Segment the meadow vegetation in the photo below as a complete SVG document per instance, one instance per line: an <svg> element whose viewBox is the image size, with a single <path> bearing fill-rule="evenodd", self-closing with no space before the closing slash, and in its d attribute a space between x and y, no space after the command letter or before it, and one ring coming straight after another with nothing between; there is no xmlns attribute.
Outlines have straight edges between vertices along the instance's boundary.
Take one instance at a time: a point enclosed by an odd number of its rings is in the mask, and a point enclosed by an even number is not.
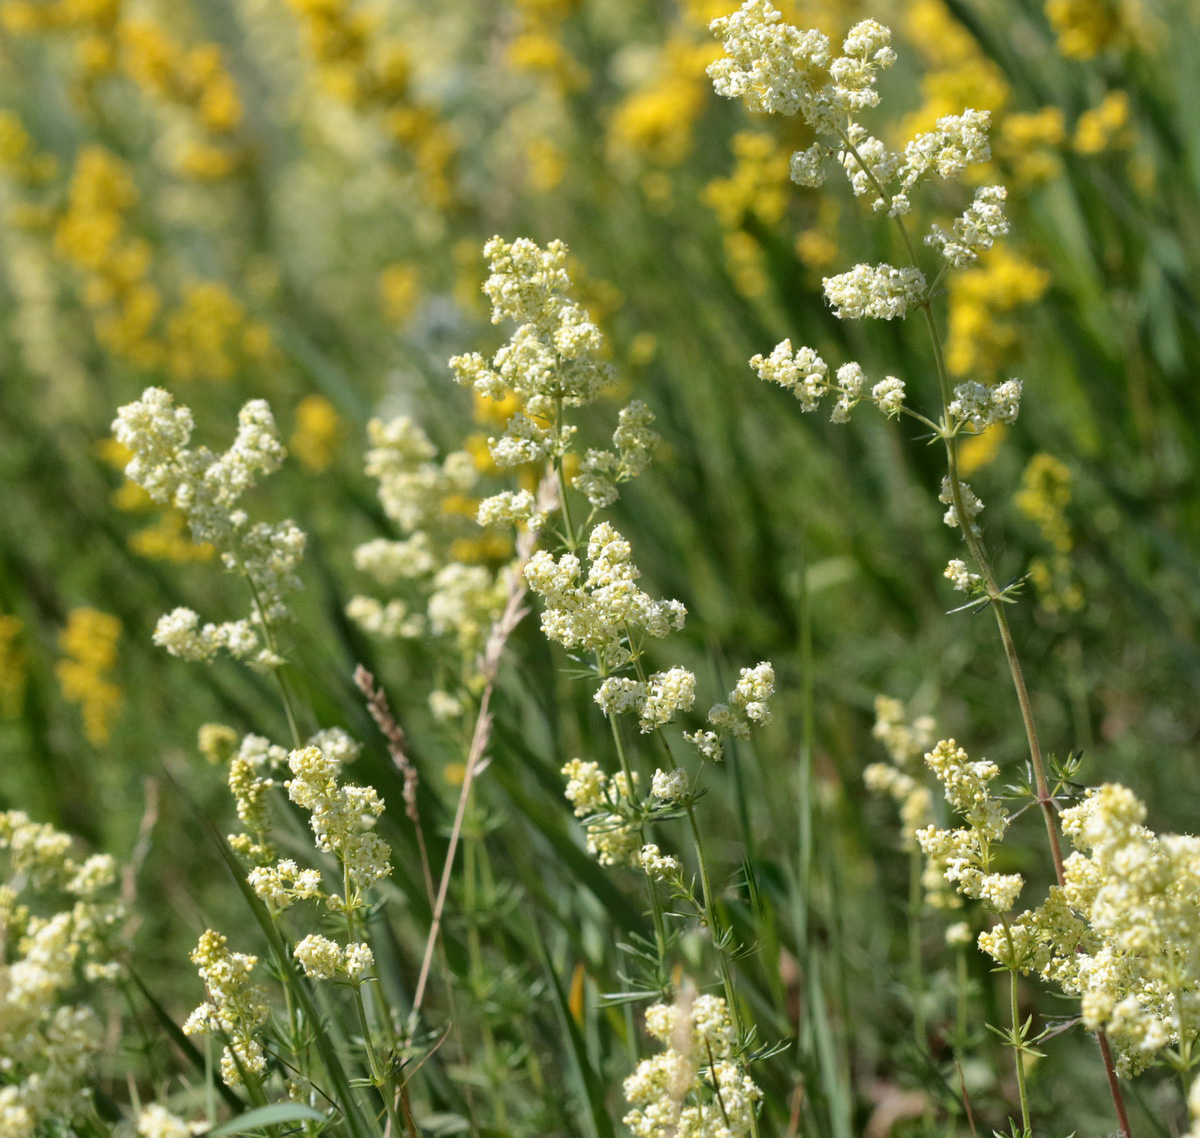
<svg viewBox="0 0 1200 1138"><path fill-rule="evenodd" d="M0 329L6 366L0 424L0 1138L181 1138L193 1134L702 1138L1200 1135L1200 734L1200 493L1200 306L1193 252L1200 247L1200 12L1190 0L620 0L171 0L0 0Z"/></svg>

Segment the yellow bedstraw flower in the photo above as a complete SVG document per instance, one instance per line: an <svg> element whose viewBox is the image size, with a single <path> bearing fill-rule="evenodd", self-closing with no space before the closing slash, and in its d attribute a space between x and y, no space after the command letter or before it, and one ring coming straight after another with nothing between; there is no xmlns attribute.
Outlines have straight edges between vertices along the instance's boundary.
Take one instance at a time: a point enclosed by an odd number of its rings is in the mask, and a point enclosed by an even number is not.
<svg viewBox="0 0 1200 1138"><path fill-rule="evenodd" d="M380 274L378 282L378 293L382 311L386 319L395 326L404 326L413 315L420 299L420 273L413 263L397 262L384 269Z"/></svg>
<svg viewBox="0 0 1200 1138"><path fill-rule="evenodd" d="M1056 37L1058 51L1066 58L1081 60L1090 59L1114 43L1121 32L1122 24L1116 4L1111 0L1046 0L1044 11Z"/></svg>
<svg viewBox="0 0 1200 1138"><path fill-rule="evenodd" d="M85 734L89 742L97 746L107 742L123 702L123 695L119 686L110 678L117 664L117 643L121 634L121 623L116 617L88 606L71 611L66 628L59 635L59 646L64 658L59 661L55 670L64 698L69 702L80 704Z"/></svg>
<svg viewBox="0 0 1200 1138"><path fill-rule="evenodd" d="M110 855L95 855L80 863L71 857L72 838L48 825L35 823L21 811L0 812L0 906L0 1048L5 1076L0 1091L0 1133L20 1138L51 1132L75 1133L87 1130L86 1117L94 1112L95 1065L106 1042L103 1022L91 1006L80 1001L81 981L112 980L120 971L114 960L113 932L123 916L118 904L103 897L116 881L116 867Z"/></svg>
<svg viewBox="0 0 1200 1138"><path fill-rule="evenodd" d="M20 715L23 705L27 679L25 654L18 641L24 626L23 622L13 615L0 613L0 715L10 720Z"/></svg>
<svg viewBox="0 0 1200 1138"><path fill-rule="evenodd" d="M1128 147L1131 141L1129 99L1123 90L1110 91L1097 106L1082 113L1077 121L1073 145L1078 154L1097 155L1109 150Z"/></svg>
<svg viewBox="0 0 1200 1138"><path fill-rule="evenodd" d="M320 395L310 395L303 398L297 406L295 417L295 428L289 440L289 448L305 468L315 473L327 470L334 460L343 431L342 423L332 403Z"/></svg>
<svg viewBox="0 0 1200 1138"><path fill-rule="evenodd" d="M1078 611L1084 605L1082 588L1073 571L1071 556L1073 541L1065 511L1071 500L1071 473L1064 464L1049 454L1039 453L1032 458L1022 476L1022 488L1014 498L1018 510L1038 526L1042 540L1048 547L1047 555L1033 559L1029 570L1041 607L1049 613Z"/></svg>

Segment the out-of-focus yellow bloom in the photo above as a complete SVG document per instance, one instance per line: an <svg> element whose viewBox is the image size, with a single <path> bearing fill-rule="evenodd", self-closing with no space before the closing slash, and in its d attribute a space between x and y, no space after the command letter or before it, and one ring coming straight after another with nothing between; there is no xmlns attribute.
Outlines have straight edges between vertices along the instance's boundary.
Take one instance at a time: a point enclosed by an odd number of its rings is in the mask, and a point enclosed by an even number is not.
<svg viewBox="0 0 1200 1138"><path fill-rule="evenodd" d="M837 259L838 247L836 243L826 232L819 228L811 228L801 232L797 237L795 243L796 254L802 263L817 271L823 271L834 265Z"/></svg>
<svg viewBox="0 0 1200 1138"><path fill-rule="evenodd" d="M1059 107L1048 106L1031 113L1016 113L1005 116L1000 125L996 147L997 154L1012 168L1016 181L1025 184L1032 184L1055 177L1061 169L1061 161L1058 151L1066 137L1064 114Z"/></svg>
<svg viewBox="0 0 1200 1138"><path fill-rule="evenodd" d="M1046 0L1044 7L1045 14L1056 36L1058 50L1064 57L1080 60L1090 59L1114 43L1122 30L1122 23L1116 6L1108 0Z"/></svg>
<svg viewBox="0 0 1200 1138"><path fill-rule="evenodd" d="M214 282L201 282L186 286L181 305L167 318L165 335L167 366L174 380L185 381L200 378L224 382L232 378L240 361L241 333L246 321L245 307L221 284Z"/></svg>
<svg viewBox="0 0 1200 1138"><path fill-rule="evenodd" d="M116 617L90 607L81 607L69 613L67 627L59 634L59 646L63 656L56 665L56 675L65 700L80 705L85 735L90 743L99 746L108 740L123 702L122 689L110 678L117 664L117 644L121 634L121 623Z"/></svg>
<svg viewBox="0 0 1200 1138"><path fill-rule="evenodd" d="M968 477L994 460L1008 434L1008 427L1001 423L994 423L979 435L961 437L958 446L958 468L961 477Z"/></svg>
<svg viewBox="0 0 1200 1138"><path fill-rule="evenodd" d="M1083 605L1083 591L1072 571L1071 554L1073 542L1066 516L1066 509L1071 499L1071 474L1066 465L1049 454L1039 453L1031 459L1022 477L1022 487L1013 499L1019 511L1037 524L1042 539L1050 548L1048 556L1033 559L1030 566L1030 577L1038 594L1040 605L1049 613L1078 611Z"/></svg>
<svg viewBox="0 0 1200 1138"><path fill-rule="evenodd" d="M288 444L290 450L307 470L319 473L329 468L333 461L343 432L342 423L332 403L320 395L309 395L302 399L296 409L296 425Z"/></svg>
<svg viewBox="0 0 1200 1138"><path fill-rule="evenodd" d="M705 108L711 86L705 73L706 66L721 55L720 46L707 37L704 43L696 44L678 38L670 40L664 45L652 70L649 81L626 97L614 110L608 126L608 143L614 157L632 156L646 162L664 165L677 165L690 153L693 143L693 127Z"/></svg>
<svg viewBox="0 0 1200 1138"><path fill-rule="evenodd" d="M649 363L657 353L658 347L658 339L653 333L644 331L636 334L630 344L628 358L631 365L635 367L642 367Z"/></svg>
<svg viewBox="0 0 1200 1138"><path fill-rule="evenodd" d="M513 546L511 538L501 533L489 531L478 537L458 538L451 542L448 559L466 564L476 564L503 561L512 556Z"/></svg>
<svg viewBox="0 0 1200 1138"><path fill-rule="evenodd" d="M492 399L473 391L473 415L475 422L484 425L492 425L502 428L506 426L511 417L521 409L520 397L510 389L502 399Z"/></svg>
<svg viewBox="0 0 1200 1138"><path fill-rule="evenodd" d="M386 267L379 276L378 287L379 300L384 317L393 325L400 326L406 324L415 311L420 297L420 276L415 264L400 262Z"/></svg>
<svg viewBox="0 0 1200 1138"><path fill-rule="evenodd" d="M23 622L15 616L0 613L0 716L11 719L18 717L23 707L27 678L27 667L24 653L18 641L24 627Z"/></svg>
<svg viewBox="0 0 1200 1138"><path fill-rule="evenodd" d="M176 160L181 171L196 178L209 179L225 177L238 166L240 154L226 145L214 145L208 136L222 137L231 134L241 122L243 109L234 81L224 65L219 47L211 42L188 48L174 40L160 24L148 19L127 19L119 25L120 59L125 72L147 95L185 111L190 121L203 137L188 139L179 150Z"/></svg>
<svg viewBox="0 0 1200 1138"><path fill-rule="evenodd" d="M768 283L765 254L760 244L750 233L739 229L725 234L724 243L726 263L736 289L740 295L749 298L761 296L767 291Z"/></svg>
<svg viewBox="0 0 1200 1138"><path fill-rule="evenodd" d="M208 561L215 555L215 548L206 542L198 544L192 541L186 525L186 519L179 510L169 509L154 523L130 535L128 543L133 552L150 560L166 561L178 564Z"/></svg>
<svg viewBox="0 0 1200 1138"><path fill-rule="evenodd" d="M733 137L732 148L736 160L734 170L728 178L716 178L703 189L702 198L714 211L722 227L731 230L740 228L752 214L767 226L774 226L782 219L790 198L790 149L778 145L774 137L766 132L742 131Z"/></svg>
<svg viewBox="0 0 1200 1138"><path fill-rule="evenodd" d="M1124 91L1117 90L1108 93L1099 105L1082 113L1077 121L1073 147L1079 154L1096 155L1112 149L1126 148L1131 142L1129 98Z"/></svg>
<svg viewBox="0 0 1200 1138"><path fill-rule="evenodd" d="M563 150L549 138L535 137L526 144L529 182L533 189L544 192L555 189L562 183L567 171L567 159Z"/></svg>
<svg viewBox="0 0 1200 1138"><path fill-rule="evenodd" d="M946 361L951 374L982 379L1000 365L1017 343L1016 328L1001 319L1002 314L1040 299L1049 285L1050 278L1047 272L1003 246L997 246L983 257L979 266L951 275L948 279L949 309Z"/></svg>
<svg viewBox="0 0 1200 1138"><path fill-rule="evenodd" d="M382 35L376 16L357 9L352 0L287 0L304 30L306 46L316 66L318 84L330 97L365 115L377 115L377 123L390 138L410 151L430 202L441 209L453 203L454 196L451 172L457 146L451 131L430 106L417 102L412 91L410 58L403 41Z"/></svg>
<svg viewBox="0 0 1200 1138"><path fill-rule="evenodd" d="M0 109L0 169L15 182L36 185L51 180L57 172L58 164L53 155L37 153L34 143L16 114L6 109Z"/></svg>

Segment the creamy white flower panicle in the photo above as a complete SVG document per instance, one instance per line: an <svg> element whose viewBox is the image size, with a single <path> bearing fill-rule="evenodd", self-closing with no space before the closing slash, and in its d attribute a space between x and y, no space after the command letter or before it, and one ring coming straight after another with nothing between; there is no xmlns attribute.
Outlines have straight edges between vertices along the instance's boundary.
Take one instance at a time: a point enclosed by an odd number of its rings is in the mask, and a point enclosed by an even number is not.
<svg viewBox="0 0 1200 1138"><path fill-rule="evenodd" d="M591 448L587 451L572 482L574 487L584 493L593 507L601 509L611 506L618 498L618 485L640 475L650 463L654 449L661 439L651 428L655 417L646 404L635 399L621 410L613 439L613 450Z"/></svg>
<svg viewBox="0 0 1200 1138"><path fill-rule="evenodd" d="M904 162L899 172L902 187L906 192L922 180L936 176L944 180L959 176L970 166L990 162L991 154L988 132L990 127L990 112L967 109L960 115L949 115L938 119L933 131L920 133L905 146Z"/></svg>
<svg viewBox="0 0 1200 1138"><path fill-rule="evenodd" d="M918 716L910 723L903 704L898 700L880 695L875 700L876 721L873 730L874 737L882 742L892 761L870 764L864 771L864 783L871 792L889 797L897 803L900 812L902 843L906 850L917 850L917 832L933 824L934 817L932 793L920 780L922 754L933 742L936 725L931 716ZM929 899L933 905L946 891L946 883L939 873L931 875L926 884L933 894Z"/></svg>
<svg viewBox="0 0 1200 1138"><path fill-rule="evenodd" d="M968 515L968 523L973 533L978 534L982 531L975 520L985 507L977 497L968 483L962 482L960 485L964 508ZM939 502L948 506L943 518L944 524L952 528L959 528L960 524L957 507L954 502L953 490L949 476L944 476L939 493Z"/></svg>
<svg viewBox="0 0 1200 1138"><path fill-rule="evenodd" d="M729 702L715 704L710 708L707 719L711 730L702 730L684 734L684 738L694 746L706 761L719 762L724 756L723 740L727 737L746 739L750 737L752 728L769 722L771 715L769 701L774 692L775 678L773 666L765 661L753 667L740 669L739 680L727 698Z"/></svg>
<svg viewBox="0 0 1200 1138"><path fill-rule="evenodd" d="M875 265L859 264L847 272L822 279L826 298L834 308L834 315L841 319L858 319L866 317L888 320L905 317L911 308L923 302L926 292L926 281L920 270L912 267L896 268L888 264Z"/></svg>
<svg viewBox="0 0 1200 1138"><path fill-rule="evenodd" d="M319 850L332 854L338 859L350 888L350 896L328 895L325 904L336 910L354 909L362 903L362 891L391 872L390 848L374 831L375 822L384 811L384 804L374 788L349 784L339 785L340 764L335 756L325 754L318 746L310 746L289 752L287 763L292 775L284 784L290 799L310 814L310 824Z"/></svg>
<svg viewBox="0 0 1200 1138"><path fill-rule="evenodd" d="M598 764L574 758L563 766L561 773L567 780L565 796L572 805L575 816L585 820L587 851L595 856L602 866L631 866L639 863L640 840L638 827L626 819L632 806L638 780L634 771L632 788L622 771L610 778Z"/></svg>
<svg viewBox="0 0 1200 1138"><path fill-rule="evenodd" d="M256 1035L267 1021L268 1007L264 989L252 983L250 976L257 963L257 956L229 951L225 936L211 929L203 934L190 957L204 983L207 999L192 1012L182 1029L186 1035L210 1034L227 1041L220 1060L221 1079L231 1088L243 1085L243 1073L259 1079L266 1069L266 1054Z"/></svg>
<svg viewBox="0 0 1200 1138"><path fill-rule="evenodd" d="M689 779L686 771L682 768L677 768L671 771L656 770L652 780L651 793L654 798L663 803L673 803L686 795L689 787Z"/></svg>
<svg viewBox="0 0 1200 1138"><path fill-rule="evenodd" d="M509 320L518 325L509 342L488 362L479 352L456 356L449 361L458 382L495 401L512 392L519 398L523 410L510 418L504 436L489 441L493 459L501 467L543 461L566 453L573 429L552 430L559 403L572 406L590 403L613 381L613 367L601 357L604 345L603 335L581 306L568 296L571 284L566 268L567 246L555 240L543 249L525 237L509 243L495 236L483 248L492 272L483 288L493 304L493 323Z"/></svg>
<svg viewBox="0 0 1200 1138"><path fill-rule="evenodd" d="M255 607L249 620L201 624L197 613L179 607L158 621L153 640L170 653L192 661L209 661L221 649L260 668L277 668L283 661L266 643L262 622L272 626L288 617L286 596L301 586L295 571L305 550L306 535L291 521L249 524L248 514L235 506L241 495L262 477L278 469L286 455L268 405L260 399L249 402L240 410L237 436L229 450L219 456L205 447L189 448L194 419L187 407L177 406L168 392L151 386L138 401L120 408L112 426L115 438L134 453L124 473L147 492L156 501L173 506L185 514L194 541L214 545L228 570L243 574L252 585Z"/></svg>
<svg viewBox="0 0 1200 1138"><path fill-rule="evenodd" d="M627 637L637 635L660 638L682 627L687 611L678 600L654 601L635 584L641 573L632 562L630 544L608 523L599 523L590 534L587 552L589 567L586 576L582 576L582 563L571 553L557 558L543 550L532 555L523 573L531 590L545 601L541 624L545 635L569 648L582 647L598 652L607 667L621 667L632 659Z"/></svg>
<svg viewBox="0 0 1200 1138"><path fill-rule="evenodd" d="M368 977L374 963L373 954L369 946L363 943L353 943L345 947L325 937L310 933L293 948L293 955L310 979L327 980L342 978L359 982Z"/></svg>
<svg viewBox="0 0 1200 1138"><path fill-rule="evenodd" d="M658 881L669 881L678 877L681 871L680 863L675 857L662 854L657 844L645 844L639 852L639 864L649 877Z"/></svg>
<svg viewBox="0 0 1200 1138"><path fill-rule="evenodd" d="M1011 926L1016 953L993 932L980 936L980 947L998 960L1038 974L1080 999L1083 1023L1089 1031L1105 1030L1123 1075L1136 1074L1160 1058L1165 1050L1197 1039L1200 1030L1200 837L1155 833L1145 826L1146 808L1129 789L1114 783L1090 789L1085 800L1061 812L1062 826L1076 849L1065 861L1065 887L1054 887L1042 905L1021 915Z"/></svg>
<svg viewBox="0 0 1200 1138"><path fill-rule="evenodd" d="M1009 225L1004 210L1007 192L1004 186L995 185L978 188L972 205L954 222L950 233L936 224L925 240L926 244L938 249L953 268L964 268L978 260L980 252L991 248L995 239L1008 233Z"/></svg>
<svg viewBox="0 0 1200 1138"><path fill-rule="evenodd" d="M977 433L996 423L1010 424L1017 419L1023 384L1014 378L995 385L988 385L972 381L958 385L954 390L954 396L947 408L953 421L969 424Z"/></svg>
<svg viewBox="0 0 1200 1138"><path fill-rule="evenodd" d="M967 565L961 559L952 559L948 564L944 574L945 578L949 580L957 591L971 592L981 584L982 579L980 574L969 571Z"/></svg>
<svg viewBox="0 0 1200 1138"><path fill-rule="evenodd" d="M698 995L689 1005L652 1005L645 1014L646 1031L665 1048L661 1053L642 1061L624 1083L624 1094L633 1109L622 1119L636 1138L664 1138L671 1134L684 1138L737 1138L750 1133L762 1091L735 1058L736 1034L724 998Z"/></svg>
<svg viewBox="0 0 1200 1138"><path fill-rule="evenodd" d="M750 111L757 113L799 114L820 133L830 132L846 121L848 113L877 105L879 97L874 85L879 72L893 65L896 56L890 45L890 30L870 19L854 26L843 43L843 55L831 58L830 39L816 30L803 31L783 21L781 13L765 0L747 0L735 14L714 20L709 27L722 41L726 56L707 68L718 95L742 99Z"/></svg>
<svg viewBox="0 0 1200 1138"><path fill-rule="evenodd" d="M848 421L850 411L865 396L888 416L898 415L904 403L905 385L899 378L889 376L868 388L868 380L861 366L854 362L841 365L836 374L836 382L829 379L829 368L823 359L809 347L793 348L790 340L784 340L775 347L768 358L758 354L750 360L750 365L763 380L774 382L792 392L799 401L803 412L815 411L824 394L834 393L838 396L831 417L832 422L843 423Z"/></svg>
<svg viewBox="0 0 1200 1138"><path fill-rule="evenodd" d="M97 1076L95 1066L104 1042L104 1022L83 998L82 983L114 980L121 974L116 959L116 931L124 915L118 903L105 896L116 880L116 865L109 855L95 855L79 863L71 856L72 838L48 825L35 823L22 811L0 812L0 908L0 1122L0 1133L29 1135L58 1132L90 1113ZM56 908L49 916L36 915L30 910Z"/></svg>
<svg viewBox="0 0 1200 1138"><path fill-rule="evenodd" d="M512 526L523 525L533 532L538 532L546 525L547 519L545 514L537 510L535 496L529 489L518 491L505 491L481 501L476 517L478 524L482 526Z"/></svg>
<svg viewBox="0 0 1200 1138"><path fill-rule="evenodd" d="M945 877L962 895L980 900L994 912L1008 912L1025 883L1019 874L1000 874L992 871L993 847L1001 842L1010 821L1000 801L991 796L989 785L999 774L998 766L988 761L972 762L965 751L952 739L940 741L925 757L927 764L943 786L946 799L954 810L963 817L966 827L943 831L932 824L918 831L916 837L922 851L939 865Z"/></svg>

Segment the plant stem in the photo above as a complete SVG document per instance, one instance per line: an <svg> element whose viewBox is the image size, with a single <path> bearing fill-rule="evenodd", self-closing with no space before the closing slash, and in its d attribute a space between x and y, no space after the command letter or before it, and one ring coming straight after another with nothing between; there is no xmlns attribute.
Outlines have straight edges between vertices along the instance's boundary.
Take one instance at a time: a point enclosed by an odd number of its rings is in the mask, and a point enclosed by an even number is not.
<svg viewBox="0 0 1200 1138"><path fill-rule="evenodd" d="M998 585L984 541L966 512L962 483L958 469L957 433L949 428L949 405L953 397L941 337L927 294L919 305L928 331L933 350L942 406L942 437L945 445L951 494L960 529L981 576L995 617L1018 701L1034 773L1036 797L1044 820L1058 884L1065 886L1065 874L1054 799L1049 786L1029 693L1006 616L1004 592ZM1101 1032L1098 1037L1108 1083L1123 1138L1129 1138L1127 1115L1106 1038ZM869 164L864 160L844 130L839 130L840 138L885 203L890 199ZM912 267L919 270L915 247L902 216L896 215L894 219Z"/></svg>
<svg viewBox="0 0 1200 1138"><path fill-rule="evenodd" d="M1016 969L1010 969L1010 1004L1015 1066L1023 1129L1026 1136L1030 1138L1032 1131L1027 1092L1023 1050L1018 1038L1020 1027L1018 992L1018 975Z"/></svg>

